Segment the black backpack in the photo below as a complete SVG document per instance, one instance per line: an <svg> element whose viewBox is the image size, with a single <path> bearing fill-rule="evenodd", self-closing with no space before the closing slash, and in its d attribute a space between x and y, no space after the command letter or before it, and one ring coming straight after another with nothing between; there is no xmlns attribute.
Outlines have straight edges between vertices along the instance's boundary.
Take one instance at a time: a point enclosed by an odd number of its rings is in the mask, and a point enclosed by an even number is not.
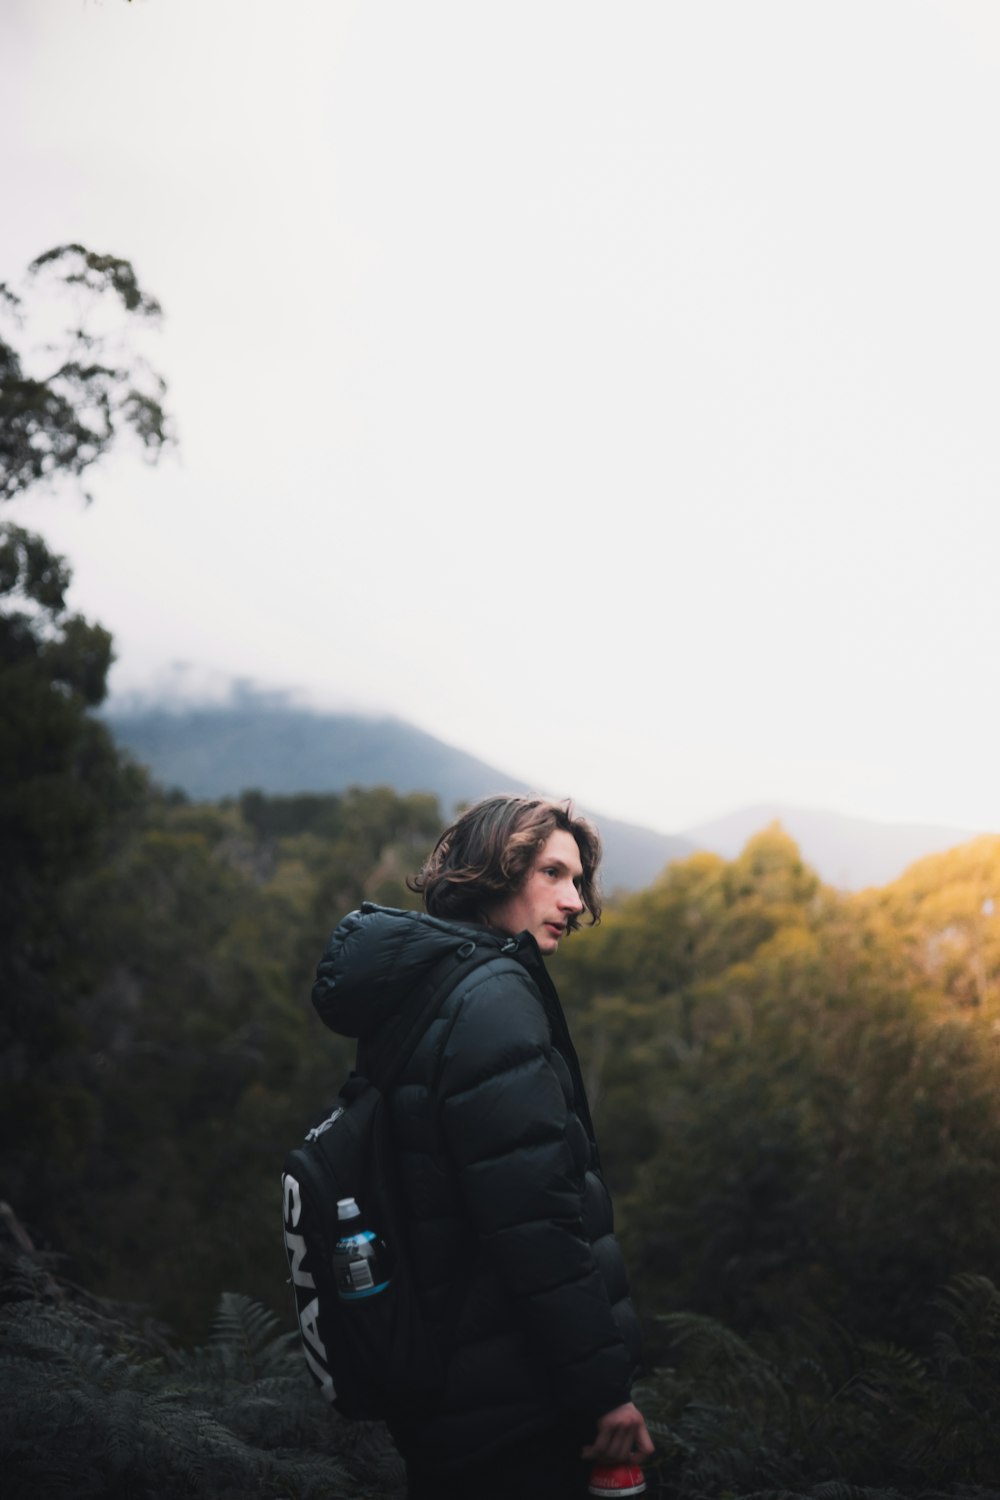
<svg viewBox="0 0 1000 1500"><path fill-rule="evenodd" d="M383 1068L374 1065L368 1070L379 1078L378 1086L358 1068L345 1081L333 1114L309 1131L303 1144L287 1153L282 1176L284 1238L303 1349L308 1368L327 1399L346 1417L380 1419L403 1405L409 1412L432 1406L444 1380L440 1357L426 1329L409 1268L387 1097L447 994L472 970L496 954L469 942L444 956L381 1038L378 1057L393 1059ZM350 1228L362 1228L377 1250L378 1260L389 1284L369 1287L370 1294L338 1295L334 1266L334 1245L350 1231L338 1217L337 1201L353 1197L361 1213Z"/></svg>

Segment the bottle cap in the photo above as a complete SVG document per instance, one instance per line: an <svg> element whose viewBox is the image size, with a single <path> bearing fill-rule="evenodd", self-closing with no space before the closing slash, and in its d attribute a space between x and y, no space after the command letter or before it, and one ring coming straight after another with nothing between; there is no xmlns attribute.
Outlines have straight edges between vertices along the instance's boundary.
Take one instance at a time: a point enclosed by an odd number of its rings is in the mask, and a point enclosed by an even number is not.
<svg viewBox="0 0 1000 1500"><path fill-rule="evenodd" d="M592 1468L589 1479L588 1492L589 1496L620 1497L641 1495L647 1490L642 1468L625 1464L610 1464L608 1465L596 1465Z"/></svg>
<svg viewBox="0 0 1000 1500"><path fill-rule="evenodd" d="M356 1200L352 1197L349 1197L338 1200L337 1205L337 1215L339 1220L344 1220L359 1217L360 1213Z"/></svg>

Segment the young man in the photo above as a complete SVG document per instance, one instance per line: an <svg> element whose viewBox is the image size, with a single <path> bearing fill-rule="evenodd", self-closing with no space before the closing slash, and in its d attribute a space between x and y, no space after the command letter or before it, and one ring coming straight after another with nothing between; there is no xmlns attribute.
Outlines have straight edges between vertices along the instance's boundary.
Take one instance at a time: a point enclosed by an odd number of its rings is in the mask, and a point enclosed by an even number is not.
<svg viewBox="0 0 1000 1500"><path fill-rule="evenodd" d="M629 1395L640 1343L581 1074L559 999L543 962L588 913L592 922L601 915L596 879L601 847L595 830L567 805L508 795L477 803L445 831L412 886L424 895L425 914L366 905L341 922L321 963L312 997L322 1019L338 1033L360 1038L362 1054L393 1042L393 1016L448 952L480 950L483 960L445 997L392 1094L391 1108L415 1280L430 1327L444 1357L445 1383L419 1412L400 1410L388 1424L406 1462L410 1500L490 1500L494 1496L558 1500L585 1493L583 1456L590 1460L640 1462L653 1451L646 1426Z"/></svg>

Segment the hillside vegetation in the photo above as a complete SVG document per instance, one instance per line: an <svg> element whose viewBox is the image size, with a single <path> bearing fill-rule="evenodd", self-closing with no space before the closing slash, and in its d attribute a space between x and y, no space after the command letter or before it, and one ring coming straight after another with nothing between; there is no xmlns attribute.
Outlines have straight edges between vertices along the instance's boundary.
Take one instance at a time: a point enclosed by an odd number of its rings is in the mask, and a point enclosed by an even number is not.
<svg viewBox="0 0 1000 1500"><path fill-rule="evenodd" d="M135 701L103 715L114 736L164 787L175 787L194 800L236 797L251 787L271 795L296 796L389 786L400 794L419 793L435 795L447 820L457 808L498 792L530 792L527 784L397 718L326 712L295 706L284 697L234 683L227 702L201 705L177 703L169 708ZM694 851L690 840L603 816L600 821L604 843L604 879L608 890L635 889L648 884L669 860Z"/></svg>
<svg viewBox="0 0 1000 1500"><path fill-rule="evenodd" d="M379 788L190 804L155 788L96 717L112 656L109 633L67 610L68 567L32 531L0 525L0 995L0 1445L5 1497L261 1496L342 1500L399 1495L401 1471L381 1428L340 1423L320 1406L295 1349L280 1229L278 1175L286 1149L330 1102L351 1061L347 1046L321 1030L307 1003L313 967L333 922L363 899L407 904L406 880L441 826L434 797ZM573 1022L647 1335L648 1365L639 1397L659 1442L649 1492L689 1500L807 1496L812 1500L983 1500L1000 1494L1000 915L1000 838L985 838L920 862L894 883L849 897L823 885L779 827L759 831L733 860L700 853L674 862L647 888L611 906L600 929L575 936L553 967ZM15 344L0 341L0 497L90 468L124 424L156 451L166 439L162 409L89 342L85 367L73 331L65 363L45 381L30 375ZM31 274L59 265L67 285L150 312L127 262L67 245L38 259Z"/></svg>
<svg viewBox="0 0 1000 1500"><path fill-rule="evenodd" d="M693 855L575 938L553 966L572 1019L648 1335L647 1405L657 1416L662 1481L682 1496L783 1491L821 1495L833 1479L878 1493L986 1495L1000 1466L1000 1304L992 1283L1000 1257L996 1196L1000 1169L1000 931L993 904L1000 884L1000 839L985 839L917 865L893 886L848 898L823 887L779 828L758 834L735 861ZM407 904L405 880L440 826L432 798L356 791L341 797L263 798L196 807L161 797L119 761L116 807L87 856L55 868L20 918L28 940L14 948L4 1050L4 1178L13 1208L63 1279L133 1308L113 1335L95 1330L24 1268L9 1284L7 1348L21 1395L20 1361L80 1368L79 1341L101 1353L100 1380L151 1402L166 1381L181 1429L223 1400L240 1443L238 1493L390 1494L399 1476L383 1437L359 1453L350 1429L323 1428L295 1358L281 1365L279 1444L303 1442L300 1473L270 1458L254 1374L211 1395L180 1378L176 1341L204 1343L223 1292L253 1298L291 1327L275 1186L283 1152L330 1100L351 1061L345 1045L319 1028L307 1002L312 969L334 919L364 898ZM74 1440L105 1483L113 1455L103 1424L84 1423ZM24 1415L53 1463L65 1430L56 1410L43 1421L29 1401ZM190 1459L191 1493L220 1493L197 1457ZM16 1449L33 1475L43 1458L20 1430ZM134 1480L144 1461L139 1450L119 1460ZM190 1430L196 1456L209 1439Z"/></svg>

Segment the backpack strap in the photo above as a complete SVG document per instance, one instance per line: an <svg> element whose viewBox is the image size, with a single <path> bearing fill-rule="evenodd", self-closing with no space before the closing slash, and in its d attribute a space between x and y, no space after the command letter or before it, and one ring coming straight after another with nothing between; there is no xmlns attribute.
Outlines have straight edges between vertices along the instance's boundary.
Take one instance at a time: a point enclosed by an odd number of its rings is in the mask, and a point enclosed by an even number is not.
<svg viewBox="0 0 1000 1500"><path fill-rule="evenodd" d="M395 1085L445 999L469 973L497 955L498 950L482 948L469 939L451 951L435 964L424 981L407 1000L374 1049L364 1046L368 1067L361 1065L362 1047L359 1043L357 1069L376 1082L382 1093L387 1094Z"/></svg>

